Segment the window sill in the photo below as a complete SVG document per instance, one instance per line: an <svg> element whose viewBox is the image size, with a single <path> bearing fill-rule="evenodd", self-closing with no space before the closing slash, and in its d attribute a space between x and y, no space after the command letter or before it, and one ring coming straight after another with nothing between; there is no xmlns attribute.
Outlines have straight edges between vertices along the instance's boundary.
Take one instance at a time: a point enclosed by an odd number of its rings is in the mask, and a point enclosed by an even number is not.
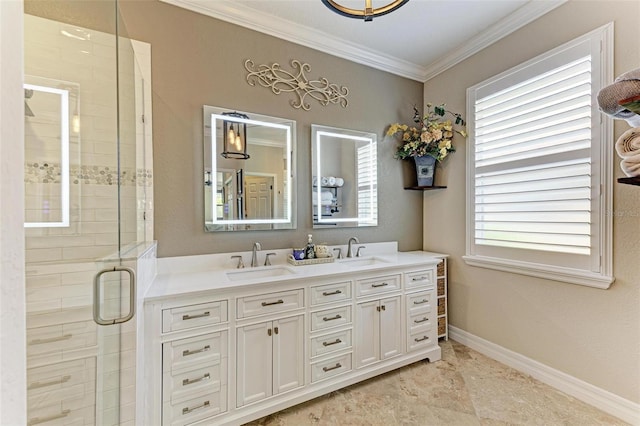
<svg viewBox="0 0 640 426"><path fill-rule="evenodd" d="M555 266L508 260L482 256L472 256L468 255L462 257L467 265L480 267L530 276L551 280L603 289L608 289L615 280L615 277L595 273L576 269L564 268Z"/></svg>

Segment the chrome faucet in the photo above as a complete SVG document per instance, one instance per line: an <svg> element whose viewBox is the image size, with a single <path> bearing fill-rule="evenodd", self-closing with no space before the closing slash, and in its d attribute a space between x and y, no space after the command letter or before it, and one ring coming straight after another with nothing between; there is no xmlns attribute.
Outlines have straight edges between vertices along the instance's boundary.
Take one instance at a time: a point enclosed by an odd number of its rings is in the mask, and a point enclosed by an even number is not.
<svg viewBox="0 0 640 426"><path fill-rule="evenodd" d="M359 244L359 240L355 237L351 237L348 241L347 256L347 258L349 258L353 257L353 252L352 245L355 241L356 244Z"/></svg>
<svg viewBox="0 0 640 426"><path fill-rule="evenodd" d="M257 251L261 250L261 246L259 242L254 242L252 250L252 254L251 267L257 267L258 265L257 255Z"/></svg>

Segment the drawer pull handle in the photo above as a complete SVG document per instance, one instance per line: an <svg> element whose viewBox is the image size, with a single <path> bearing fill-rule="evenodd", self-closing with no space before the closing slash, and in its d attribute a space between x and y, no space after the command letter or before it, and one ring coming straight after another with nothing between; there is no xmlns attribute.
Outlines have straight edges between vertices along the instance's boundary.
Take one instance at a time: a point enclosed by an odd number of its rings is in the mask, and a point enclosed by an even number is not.
<svg viewBox="0 0 640 426"><path fill-rule="evenodd" d="M188 356L199 353L204 352L210 350L210 345L207 345L202 348L195 350L184 350L182 354L184 355L182 356Z"/></svg>
<svg viewBox="0 0 640 426"><path fill-rule="evenodd" d="M71 339L73 335L71 334L65 334L65 335L49 338L35 339L30 341L29 344L32 345L51 343L66 340Z"/></svg>
<svg viewBox="0 0 640 426"><path fill-rule="evenodd" d="M421 338L417 338L413 339L417 342L421 342L424 341L428 339L428 336L424 336Z"/></svg>
<svg viewBox="0 0 640 426"><path fill-rule="evenodd" d="M424 299L420 301L413 301L414 305L418 305L426 303L428 303L428 299Z"/></svg>
<svg viewBox="0 0 640 426"><path fill-rule="evenodd" d="M44 417L36 417L29 420L28 425L30 426L47 422L57 419L63 418L68 416L71 411L70 409L66 409L64 410L58 414L56 414Z"/></svg>
<svg viewBox="0 0 640 426"><path fill-rule="evenodd" d="M184 315L182 316L182 320L188 320L200 318L204 317L208 317L210 316L210 312L209 311L203 312L205 313L194 315Z"/></svg>
<svg viewBox="0 0 640 426"><path fill-rule="evenodd" d="M390 285L386 282L382 282L384 283L376 284L372 284L373 289L374 288L387 286Z"/></svg>
<svg viewBox="0 0 640 426"><path fill-rule="evenodd" d="M323 296L327 296L340 294L343 292L339 289L332 292L322 292Z"/></svg>
<svg viewBox="0 0 640 426"><path fill-rule="evenodd" d="M262 302L261 304L263 307L266 306L281 304L282 304L285 302L281 299L280 299L275 302Z"/></svg>
<svg viewBox="0 0 640 426"><path fill-rule="evenodd" d="M182 409L182 413L183 415L188 414L196 410L207 407L210 405L210 401L207 400L202 404L198 406L192 407L186 407Z"/></svg>
<svg viewBox="0 0 640 426"><path fill-rule="evenodd" d="M323 321L330 321L340 319L343 317L339 314L338 314L333 317L323 317Z"/></svg>
<svg viewBox="0 0 640 426"><path fill-rule="evenodd" d="M182 385L185 386L203 381L204 380L208 380L210 379L210 375L208 372L201 377L194 379L185 379L182 381Z"/></svg>
<svg viewBox="0 0 640 426"><path fill-rule="evenodd" d="M66 375L59 379L46 382L35 382L29 385L28 388L29 390L34 389L60 384L62 384L70 380L71 376L72 375Z"/></svg>
<svg viewBox="0 0 640 426"><path fill-rule="evenodd" d="M426 317L421 318L423 319L418 320L414 320L414 323L422 323L428 321L428 318Z"/></svg>
<svg viewBox="0 0 640 426"><path fill-rule="evenodd" d="M331 367L323 367L323 371L326 372L336 369L340 368L343 366L339 363L336 363L336 365Z"/></svg>
<svg viewBox="0 0 640 426"><path fill-rule="evenodd" d="M338 337L335 341L329 342L323 342L323 346L325 346L325 347L341 343L342 342Z"/></svg>
<svg viewBox="0 0 640 426"><path fill-rule="evenodd" d="M426 276L422 276L417 278L412 278L412 281L416 282L417 281L422 281L427 280L427 277Z"/></svg>

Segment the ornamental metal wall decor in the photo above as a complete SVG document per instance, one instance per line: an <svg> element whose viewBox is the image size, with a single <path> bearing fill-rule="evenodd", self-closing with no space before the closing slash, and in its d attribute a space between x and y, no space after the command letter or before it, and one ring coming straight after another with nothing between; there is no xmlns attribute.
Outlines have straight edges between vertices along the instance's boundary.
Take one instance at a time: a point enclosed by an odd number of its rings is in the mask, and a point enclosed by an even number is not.
<svg viewBox="0 0 640 426"><path fill-rule="evenodd" d="M290 61L294 71L283 70L277 62L270 66L265 64L256 66L251 59L245 61L245 68L248 72L246 79L249 85L253 86L257 83L264 87L270 88L273 93L277 95L284 92L292 92L297 95L297 99L288 101L293 108L301 108L308 112L310 106L306 101L307 97L315 99L322 105L339 104L344 108L348 105L347 96L349 92L348 88L329 82L325 77L318 80L309 80L305 74L311 70L310 65L294 59Z"/></svg>

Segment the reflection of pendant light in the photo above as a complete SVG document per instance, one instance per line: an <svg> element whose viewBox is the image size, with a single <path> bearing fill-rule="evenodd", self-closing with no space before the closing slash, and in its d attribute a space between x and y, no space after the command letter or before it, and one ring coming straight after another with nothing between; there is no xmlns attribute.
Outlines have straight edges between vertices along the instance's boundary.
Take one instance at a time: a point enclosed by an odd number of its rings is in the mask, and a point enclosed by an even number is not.
<svg viewBox="0 0 640 426"><path fill-rule="evenodd" d="M374 8L372 4L372 0L364 0L364 9L354 9L343 6L334 0L321 0L323 4L333 11L343 16L358 19L364 19L365 22L370 22L375 17L381 16L394 11L409 1L410 0L393 0L385 6Z"/></svg>
<svg viewBox="0 0 640 426"><path fill-rule="evenodd" d="M246 151L247 147L246 134L246 123L233 120L223 120L223 151L221 154L224 158L241 159L247 159L251 157ZM236 118L249 119L247 115L235 112L225 112L222 115Z"/></svg>

